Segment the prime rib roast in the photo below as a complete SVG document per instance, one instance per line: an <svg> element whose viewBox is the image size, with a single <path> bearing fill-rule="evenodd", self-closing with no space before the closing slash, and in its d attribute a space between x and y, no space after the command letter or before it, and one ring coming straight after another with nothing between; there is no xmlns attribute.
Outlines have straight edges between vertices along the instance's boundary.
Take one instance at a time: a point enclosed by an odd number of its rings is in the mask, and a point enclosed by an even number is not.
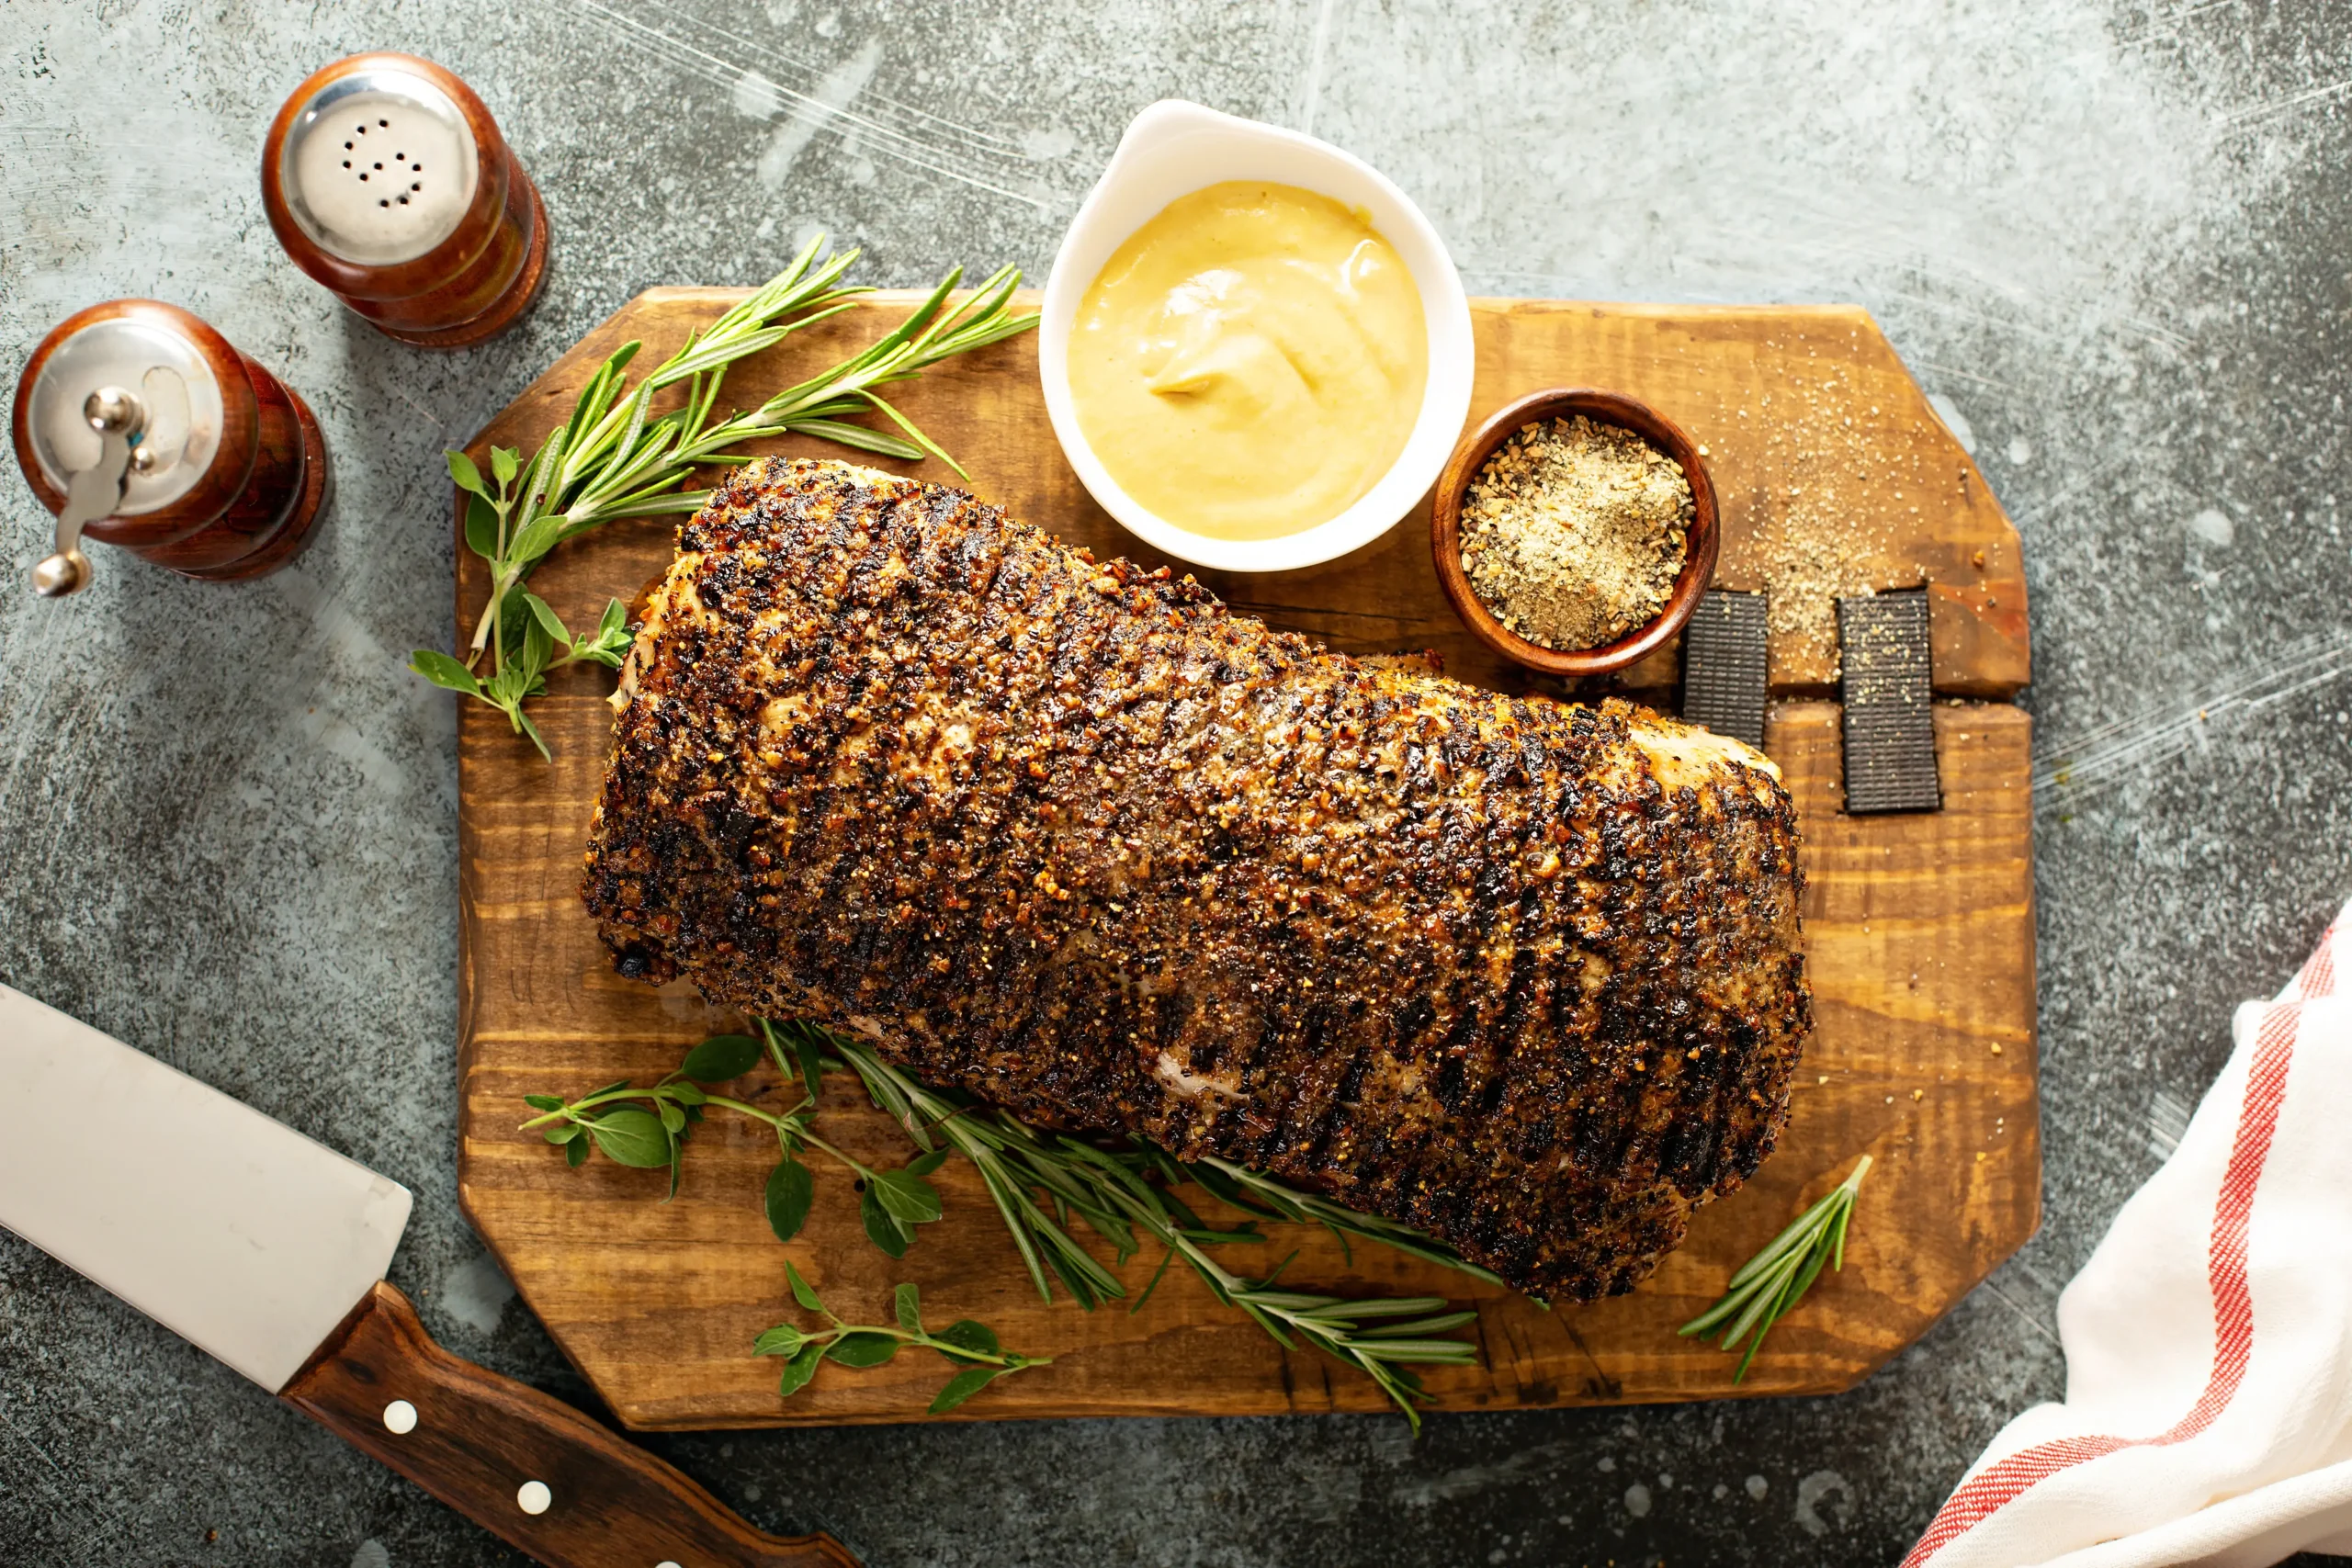
<svg viewBox="0 0 2352 1568"><path fill-rule="evenodd" d="M739 470L684 527L622 674L613 749L587 854L584 897L621 974L658 985L684 975L713 1003L854 1030L901 1067L1050 1126L1145 1139L1185 1158L1213 1154L1434 1235L1532 1294L1582 1300L1626 1291L1683 1237L1691 1208L1739 1186L1772 1146L1811 1013L1800 940L1796 821L1773 764L1743 747L1612 699L1591 706L1494 694L1401 661L1343 657L1229 611L1194 581L1092 558L959 491L834 462L764 460Z"/></svg>

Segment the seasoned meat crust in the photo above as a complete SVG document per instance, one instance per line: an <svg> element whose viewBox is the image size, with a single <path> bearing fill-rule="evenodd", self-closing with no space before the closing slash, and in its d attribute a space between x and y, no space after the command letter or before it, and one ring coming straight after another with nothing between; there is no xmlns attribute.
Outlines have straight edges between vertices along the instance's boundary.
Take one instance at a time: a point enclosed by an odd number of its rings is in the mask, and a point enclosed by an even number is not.
<svg viewBox="0 0 2352 1568"><path fill-rule="evenodd" d="M1141 1137L1186 1157L1212 1153L1431 1233L1534 1294L1583 1300L1628 1290L1682 1238L1691 1207L1736 1188L1772 1146L1811 1012L1801 949L1795 817L1772 765L1745 748L1613 700L1591 707L1499 695L1390 661L1351 660L1230 613L1193 581L1094 560L960 492L837 463L767 460L740 470L688 524L623 671L612 756L587 852L584 897L621 974L657 984L684 974L713 1002L857 1031L901 1066L1046 1124Z"/></svg>

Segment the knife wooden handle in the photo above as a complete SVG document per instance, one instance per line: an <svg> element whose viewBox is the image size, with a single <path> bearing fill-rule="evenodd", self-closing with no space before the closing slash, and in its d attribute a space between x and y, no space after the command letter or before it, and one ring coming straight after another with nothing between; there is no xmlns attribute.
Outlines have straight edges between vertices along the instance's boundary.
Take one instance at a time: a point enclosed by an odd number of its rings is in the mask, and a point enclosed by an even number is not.
<svg viewBox="0 0 2352 1568"><path fill-rule="evenodd" d="M829 1536L777 1538L753 1529L685 1475L553 1397L453 1356L432 1340L402 1292L381 1282L284 1390L281 1396L343 1438L549 1568L858 1568L854 1558Z"/></svg>

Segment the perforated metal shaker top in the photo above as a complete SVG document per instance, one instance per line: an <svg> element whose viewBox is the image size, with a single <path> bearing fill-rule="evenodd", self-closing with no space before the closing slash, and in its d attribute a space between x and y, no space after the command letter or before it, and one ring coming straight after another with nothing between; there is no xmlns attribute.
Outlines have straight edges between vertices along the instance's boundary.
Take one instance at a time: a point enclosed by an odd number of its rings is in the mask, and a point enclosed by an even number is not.
<svg viewBox="0 0 2352 1568"><path fill-rule="evenodd" d="M283 144L279 173L288 209L306 236L332 255L358 265L389 265L413 260L430 252L458 227L473 197L478 178L477 146L458 106L430 81L392 67L343 76L326 85L300 109Z"/></svg>

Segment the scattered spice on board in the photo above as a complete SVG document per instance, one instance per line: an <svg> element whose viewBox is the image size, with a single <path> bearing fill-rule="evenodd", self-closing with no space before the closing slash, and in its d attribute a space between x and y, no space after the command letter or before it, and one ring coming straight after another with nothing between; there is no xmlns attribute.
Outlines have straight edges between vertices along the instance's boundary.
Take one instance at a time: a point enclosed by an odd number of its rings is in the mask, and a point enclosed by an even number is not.
<svg viewBox="0 0 2352 1568"><path fill-rule="evenodd" d="M1461 514L1462 566L1476 593L1507 627L1530 641L1552 649L1585 649L1615 641L1652 620L1662 610L1682 569L1694 505L1689 482L1679 465L1631 431L1578 416L1529 424L1508 439L1483 465L1466 489Z"/></svg>

